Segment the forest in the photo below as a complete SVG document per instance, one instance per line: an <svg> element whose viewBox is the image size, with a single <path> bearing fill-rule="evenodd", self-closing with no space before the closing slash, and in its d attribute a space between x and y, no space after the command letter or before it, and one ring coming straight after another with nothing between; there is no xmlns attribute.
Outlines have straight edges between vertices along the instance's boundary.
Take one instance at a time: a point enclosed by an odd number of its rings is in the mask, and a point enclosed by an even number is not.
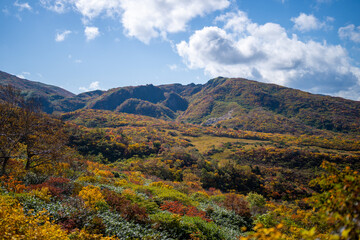
<svg viewBox="0 0 360 240"><path fill-rule="evenodd" d="M281 106L263 96L261 101L276 109L276 114L269 114L268 110L239 108L235 118L240 120L234 124L234 118L211 124L197 124L187 119L207 119L221 116L217 109L226 109L225 100L214 95L212 100L206 99L204 88L190 104L195 110L186 110L187 103L177 95L163 99L170 110L180 116L176 121L158 109L159 105L146 105L155 117L109 110L85 108L72 111L49 114L43 112L40 105L34 100L24 97L20 90L10 86L0 86L0 227L1 239L191 239L249 239L360 239L360 141L356 122L347 122L346 116L341 116L334 122L326 122L330 117L323 112L291 110L283 106L291 104L291 99L286 99ZM136 109L136 91L128 90L133 96L122 108ZM199 115L204 110L194 111L211 104L211 114L206 117ZM337 110L351 113L351 108L338 109L329 101L328 106L334 114ZM182 110L173 108L172 101L181 101ZM296 116L305 123L291 120L288 116ZM244 94L242 101L249 101L250 95ZM218 85L221 79L209 83ZM265 115L272 121L263 121ZM225 84L217 92L224 91Z"/></svg>

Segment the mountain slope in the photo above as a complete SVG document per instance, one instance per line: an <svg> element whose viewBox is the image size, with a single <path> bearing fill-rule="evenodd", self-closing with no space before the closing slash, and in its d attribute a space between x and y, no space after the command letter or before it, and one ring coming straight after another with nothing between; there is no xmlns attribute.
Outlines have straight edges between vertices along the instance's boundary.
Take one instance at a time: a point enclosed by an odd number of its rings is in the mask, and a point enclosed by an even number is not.
<svg viewBox="0 0 360 240"><path fill-rule="evenodd" d="M17 89L21 90L26 99L32 98L33 99L37 99L41 105L44 112L51 113L55 110L56 106L56 102L60 101L60 100L75 96L76 95L66 90L59 87L54 86L28 80L20 78L10 74L0 71L0 85L11 85Z"/></svg>
<svg viewBox="0 0 360 240"><path fill-rule="evenodd" d="M81 109L92 109L107 110L137 114L198 124L221 126L261 132L302 134L307 133L316 135L320 131L329 131L356 134L360 134L360 102L334 97L313 94L273 84L269 84L238 78L225 78L221 77L210 80L205 84L190 84L186 85L172 84L156 86L152 85L121 87L103 91L98 90L75 95L61 88L23 79L0 71L0 85L10 84L20 89L27 98L36 98L41 102L44 111L48 113L59 112L69 112Z"/></svg>
<svg viewBox="0 0 360 240"><path fill-rule="evenodd" d="M360 102L334 97L313 94L272 84L261 83L244 79L235 79L217 78L211 80L203 86L202 90L192 97L192 100L188 108L179 118L179 120L201 124L214 123L230 127L244 128L248 130L254 130L261 131L261 120L267 119L266 123L273 129L269 132L279 132L275 130L281 127L283 132L290 131L294 126L302 132L311 128L350 133L360 133ZM227 116L231 110L231 116ZM265 132L270 130L263 129Z"/></svg>
<svg viewBox="0 0 360 240"><path fill-rule="evenodd" d="M23 91L34 92L38 93L42 95L56 95L60 96L64 98L71 97L75 96L76 95L66 90L59 87L54 86L28 80L20 78L16 76L0 71L0 85L11 85Z"/></svg>

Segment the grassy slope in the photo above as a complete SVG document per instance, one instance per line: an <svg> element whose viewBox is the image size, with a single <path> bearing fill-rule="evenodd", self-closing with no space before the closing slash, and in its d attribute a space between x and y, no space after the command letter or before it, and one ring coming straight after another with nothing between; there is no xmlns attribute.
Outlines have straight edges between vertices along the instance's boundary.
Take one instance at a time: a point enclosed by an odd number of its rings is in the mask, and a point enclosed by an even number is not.
<svg viewBox="0 0 360 240"><path fill-rule="evenodd" d="M287 132L308 133L317 129L323 129L340 132L359 133L360 125L360 102L320 95L312 94L293 89L287 88L272 84L267 84L241 79L232 79L219 78L208 81L200 92L193 96L189 108L178 119L196 123L204 123L206 119L220 117L227 114L231 110L233 110L233 119L229 121L218 122L223 125L233 127L242 127L243 129L270 132L278 132L283 133ZM261 119L266 119L266 122L261 122Z"/></svg>

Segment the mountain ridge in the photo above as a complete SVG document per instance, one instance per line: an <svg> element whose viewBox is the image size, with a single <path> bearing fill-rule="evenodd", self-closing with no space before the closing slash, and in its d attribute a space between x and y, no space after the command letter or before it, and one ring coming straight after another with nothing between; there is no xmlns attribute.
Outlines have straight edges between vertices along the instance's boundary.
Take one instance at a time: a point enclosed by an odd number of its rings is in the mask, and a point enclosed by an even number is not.
<svg viewBox="0 0 360 240"><path fill-rule="evenodd" d="M220 77L212 79L204 84L171 84L155 86L151 84L145 85L114 88L106 91L98 90L75 95L68 92L63 92L57 87L34 82L16 77L0 71L0 84L9 83L9 79L14 79L18 86L30 84L32 88L22 87L24 91L33 92L42 98L42 102L46 103L48 113L61 112L69 112L81 109L91 109L108 110L149 116L163 119L223 127L227 127L253 131L276 133L292 133L296 134L315 133L320 130L355 134L360 133L360 102L337 97L315 94L274 84L263 83L242 78L228 78Z"/></svg>

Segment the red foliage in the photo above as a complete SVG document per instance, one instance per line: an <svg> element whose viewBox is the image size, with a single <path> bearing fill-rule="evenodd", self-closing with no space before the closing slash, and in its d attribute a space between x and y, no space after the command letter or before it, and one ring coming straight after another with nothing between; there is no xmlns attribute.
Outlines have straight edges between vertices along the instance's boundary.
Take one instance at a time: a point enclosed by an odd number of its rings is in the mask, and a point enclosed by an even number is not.
<svg viewBox="0 0 360 240"><path fill-rule="evenodd" d="M166 210L173 213L178 214L182 216L184 215L194 217L199 217L206 221L210 222L211 220L207 218L206 217L206 213L207 212L198 210L196 207L192 206L185 206L179 202L177 201L166 201L165 203L161 205L161 209L164 210Z"/></svg>
<svg viewBox="0 0 360 240"><path fill-rule="evenodd" d="M16 179L16 178L10 175L11 176L4 176L0 177L0 186L4 187L7 191L11 191L16 193L20 193L24 191L25 187L26 188L24 184L21 183L23 182Z"/></svg>
<svg viewBox="0 0 360 240"><path fill-rule="evenodd" d="M119 194L109 190L105 189L102 191L106 201L112 209L120 213L122 217L128 220L132 220L136 222L143 223L147 222L148 218L148 216L145 208L141 207L137 204L132 202Z"/></svg>
<svg viewBox="0 0 360 240"><path fill-rule="evenodd" d="M226 194L226 197L223 203L224 206L228 209L233 211L237 214L243 217L251 217L251 214L250 209L248 203L244 198L237 194L233 193L228 193L230 194Z"/></svg>
<svg viewBox="0 0 360 240"><path fill-rule="evenodd" d="M61 222L58 223L61 225L62 229L66 230L66 231L70 232L75 229L76 229L77 225L76 221L73 219L67 219Z"/></svg>
<svg viewBox="0 0 360 240"><path fill-rule="evenodd" d="M50 194L54 197L61 199L62 199L62 195L66 195L71 194L71 190L72 190L71 186L70 181L69 179L60 177L56 178L57 177L52 177L48 179L48 180L41 184L31 185L27 188L31 190L34 189L40 189L46 187L49 189Z"/></svg>

